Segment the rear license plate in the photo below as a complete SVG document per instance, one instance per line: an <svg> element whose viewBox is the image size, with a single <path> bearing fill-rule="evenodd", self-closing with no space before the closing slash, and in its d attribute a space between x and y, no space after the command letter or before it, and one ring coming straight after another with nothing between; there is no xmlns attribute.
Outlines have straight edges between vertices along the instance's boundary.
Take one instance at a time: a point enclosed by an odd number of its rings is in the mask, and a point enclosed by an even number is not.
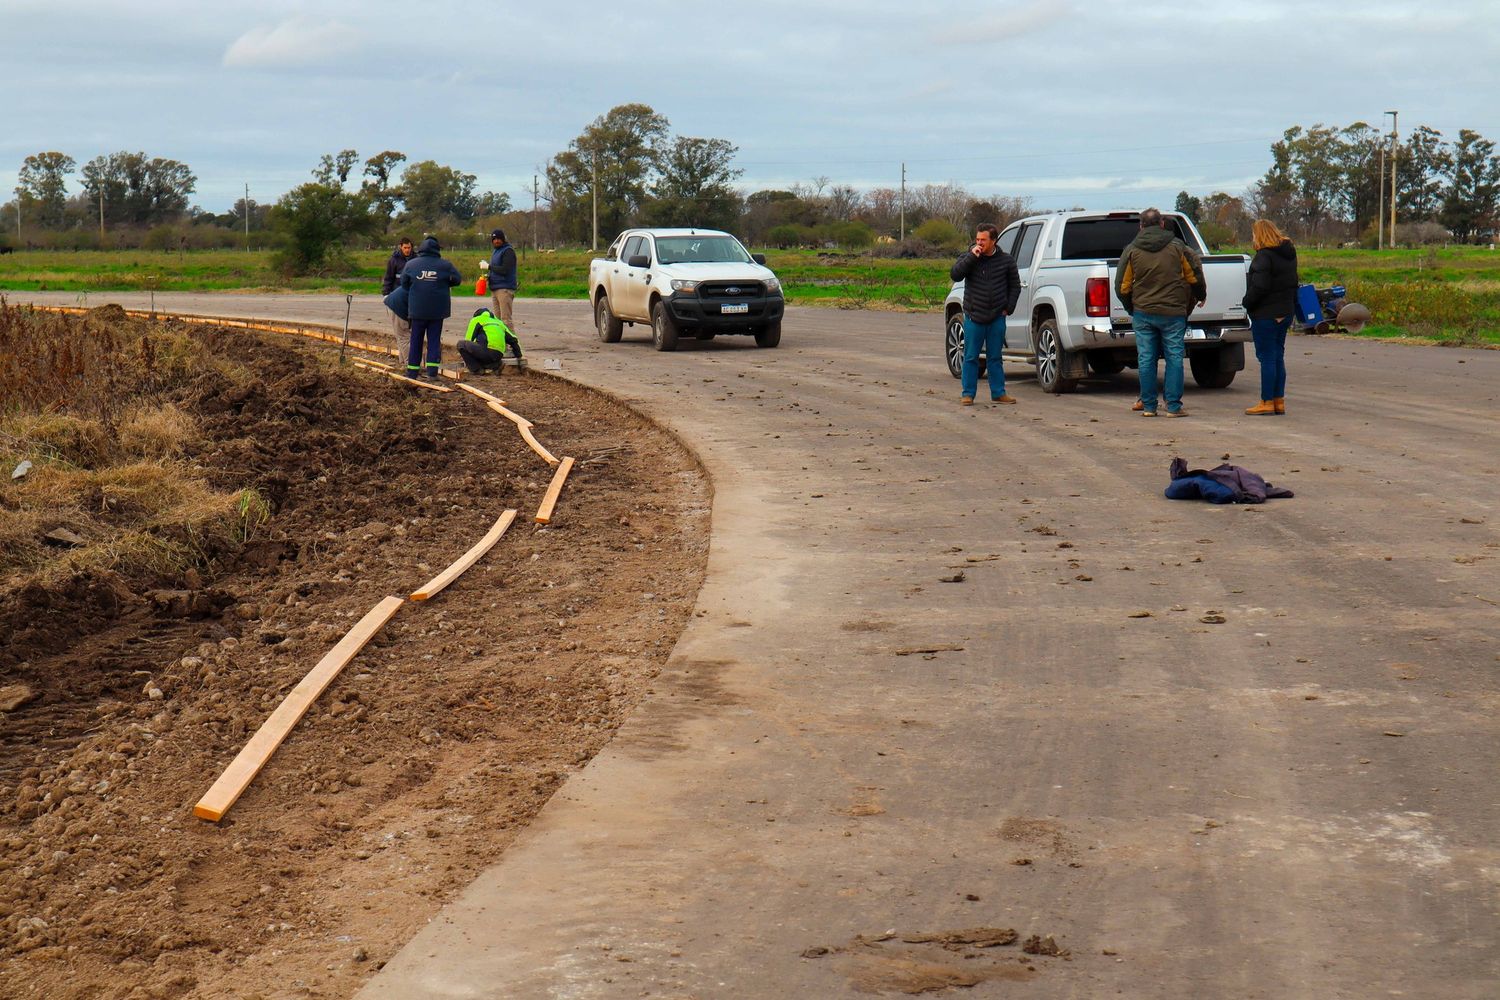
<svg viewBox="0 0 1500 1000"><path fill-rule="evenodd" d="M1207 336L1206 331L1199 329L1190 329L1186 331L1185 340L1206 340Z"/></svg>
<svg viewBox="0 0 1500 1000"><path fill-rule="evenodd" d="M739 304L725 304L721 305L721 314L743 314L748 313L749 307L747 303L741 303Z"/></svg>

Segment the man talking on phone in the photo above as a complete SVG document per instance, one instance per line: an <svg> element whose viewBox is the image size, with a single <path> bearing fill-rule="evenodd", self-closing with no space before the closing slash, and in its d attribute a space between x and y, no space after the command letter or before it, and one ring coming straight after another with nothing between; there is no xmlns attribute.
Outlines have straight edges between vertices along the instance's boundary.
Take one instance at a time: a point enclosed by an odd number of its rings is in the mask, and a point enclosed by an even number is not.
<svg viewBox="0 0 1500 1000"><path fill-rule="evenodd" d="M1013 404L1018 401L1006 393L1002 356L1007 316L1014 311L1019 299L1021 288L1018 269L1014 258L997 247L998 230L995 225L986 223L977 227L974 243L951 267L951 279L965 282L963 301L964 354L961 372L961 406L973 405L978 383L978 360L981 347L985 350L991 400L996 403Z"/></svg>

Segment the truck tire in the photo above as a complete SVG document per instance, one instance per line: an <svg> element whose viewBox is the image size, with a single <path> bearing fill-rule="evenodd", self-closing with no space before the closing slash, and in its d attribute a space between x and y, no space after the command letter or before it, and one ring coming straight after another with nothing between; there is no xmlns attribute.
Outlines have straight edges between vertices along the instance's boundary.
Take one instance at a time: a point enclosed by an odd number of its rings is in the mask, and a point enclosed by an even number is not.
<svg viewBox="0 0 1500 1000"><path fill-rule="evenodd" d="M658 351L668 352L676 350L679 337L679 328L664 301L658 300L654 305L652 311L652 345Z"/></svg>
<svg viewBox="0 0 1500 1000"><path fill-rule="evenodd" d="M782 322L778 320L767 324L755 333L755 340L758 347L767 349L777 347L781 337Z"/></svg>
<svg viewBox="0 0 1500 1000"><path fill-rule="evenodd" d="M612 314L607 295L601 295L595 304L595 314L596 328L600 341L606 343L615 343L620 341L623 330L623 322Z"/></svg>
<svg viewBox="0 0 1500 1000"><path fill-rule="evenodd" d="M1063 377L1066 361L1055 317L1043 320L1037 330L1036 339L1035 361L1038 383L1045 393L1059 394L1071 391L1076 387L1076 379Z"/></svg>
<svg viewBox="0 0 1500 1000"><path fill-rule="evenodd" d="M964 350L963 315L961 311L955 311L948 319L945 325L945 357L951 376L956 379L961 379ZM981 378L986 375L987 359L982 357L978 361L978 373Z"/></svg>
<svg viewBox="0 0 1500 1000"><path fill-rule="evenodd" d="M1222 348L1213 350L1190 352L1189 363L1195 383L1202 388L1215 389L1227 388L1233 381L1237 372L1233 370L1223 370L1220 355Z"/></svg>

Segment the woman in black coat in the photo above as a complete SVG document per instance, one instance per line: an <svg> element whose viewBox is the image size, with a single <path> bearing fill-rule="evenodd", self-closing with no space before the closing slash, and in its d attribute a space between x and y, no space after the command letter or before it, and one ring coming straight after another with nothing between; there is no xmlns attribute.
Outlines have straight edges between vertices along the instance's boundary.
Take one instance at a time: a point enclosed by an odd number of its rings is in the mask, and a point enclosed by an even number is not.
<svg viewBox="0 0 1500 1000"><path fill-rule="evenodd" d="M1249 415L1285 414L1285 340L1296 306L1296 293L1299 283L1295 248L1289 239L1269 220L1256 220L1252 229L1255 255L1250 266L1243 304L1251 321L1252 336L1261 374L1261 403L1244 411Z"/></svg>

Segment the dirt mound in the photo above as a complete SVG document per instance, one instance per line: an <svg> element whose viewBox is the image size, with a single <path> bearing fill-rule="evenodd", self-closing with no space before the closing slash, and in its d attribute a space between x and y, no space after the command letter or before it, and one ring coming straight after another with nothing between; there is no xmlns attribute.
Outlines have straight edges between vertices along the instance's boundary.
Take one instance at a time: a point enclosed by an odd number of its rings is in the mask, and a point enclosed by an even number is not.
<svg viewBox="0 0 1500 1000"><path fill-rule="evenodd" d="M535 375L488 382L555 452L579 459L551 526L530 523L551 474L506 423L466 394L436 395L343 367L331 351L288 338L196 329L186 332L209 361L157 394L193 420L180 458L218 492L262 498L270 519L223 546L163 525L164 544L199 547L196 562L166 572L93 570L0 592L0 621L12 631L0 683L16 707L0 715L0 992L7 997L348 996L482 866L491 863L566 777L604 744L664 661L690 612L707 555L708 488L694 461L660 430L591 392ZM507 506L522 511L515 527L484 560L431 603L407 604L317 703L221 825L191 818L191 806L291 687L383 595L408 593L467 549Z"/></svg>

